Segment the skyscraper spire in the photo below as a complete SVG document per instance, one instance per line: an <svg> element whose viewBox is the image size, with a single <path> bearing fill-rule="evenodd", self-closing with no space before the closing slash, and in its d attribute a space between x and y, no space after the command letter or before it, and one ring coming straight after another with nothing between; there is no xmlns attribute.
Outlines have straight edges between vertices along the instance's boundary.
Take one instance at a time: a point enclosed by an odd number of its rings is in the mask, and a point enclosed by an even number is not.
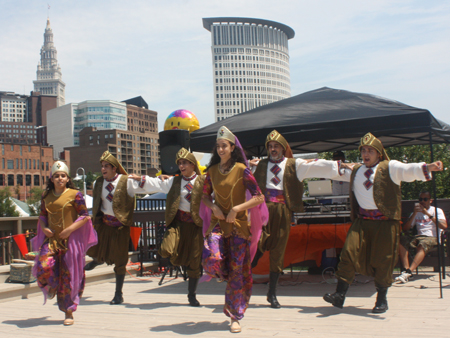
<svg viewBox="0 0 450 338"><path fill-rule="evenodd" d="M50 24L50 19L47 17L47 23L44 34L44 43L40 52L41 57L40 62L37 67L37 78L34 82L34 91L39 92L43 95L52 95L57 96L57 105L61 106L65 104L65 84L62 80L61 68L58 63L57 58L57 51L53 42L53 33Z"/></svg>

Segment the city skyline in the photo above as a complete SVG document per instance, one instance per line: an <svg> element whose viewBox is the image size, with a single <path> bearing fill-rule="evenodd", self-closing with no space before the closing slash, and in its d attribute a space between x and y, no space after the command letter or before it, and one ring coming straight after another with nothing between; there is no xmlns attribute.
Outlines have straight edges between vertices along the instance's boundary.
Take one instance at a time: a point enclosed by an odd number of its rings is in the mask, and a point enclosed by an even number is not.
<svg viewBox="0 0 450 338"><path fill-rule="evenodd" d="M292 96L324 86L377 95L429 110L437 118L450 123L446 109L450 101L447 94L450 83L448 57L450 50L450 4L433 1L425 3L418 1L381 1L366 3L355 1L301 1L281 1L275 4L266 0L232 1L222 4L206 1L173 1L169 2L141 1L126 3L115 1L90 3L86 1L50 3L50 11L44 1L7 0L2 2L0 26L3 30L0 81L0 91L11 91L29 95L33 87L48 12L58 52L58 62L63 69L66 86L66 104L88 100L110 100L121 101L130 97L141 96L148 102L149 108L159 113L160 131L168 114L177 109L188 109L196 115L202 127L214 122L214 106L211 59L211 35L202 27L202 18L231 16L256 18L281 22L293 28L297 35L289 43Z"/></svg>

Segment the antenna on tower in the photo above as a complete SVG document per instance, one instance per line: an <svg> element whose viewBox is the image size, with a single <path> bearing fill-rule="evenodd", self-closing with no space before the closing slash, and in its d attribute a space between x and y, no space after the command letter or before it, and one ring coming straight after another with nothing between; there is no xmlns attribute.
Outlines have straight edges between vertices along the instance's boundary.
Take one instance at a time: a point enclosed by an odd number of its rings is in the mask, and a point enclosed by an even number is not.
<svg viewBox="0 0 450 338"><path fill-rule="evenodd" d="M48 12L47 10L48 14L48 15L47 15L49 19L49 12L51 6L48 4Z"/></svg>

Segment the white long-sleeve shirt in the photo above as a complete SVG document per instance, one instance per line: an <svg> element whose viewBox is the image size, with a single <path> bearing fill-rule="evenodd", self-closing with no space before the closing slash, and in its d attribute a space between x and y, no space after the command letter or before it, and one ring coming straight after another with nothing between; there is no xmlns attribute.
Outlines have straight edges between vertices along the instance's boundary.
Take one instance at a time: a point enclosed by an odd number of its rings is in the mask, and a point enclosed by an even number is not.
<svg viewBox="0 0 450 338"><path fill-rule="evenodd" d="M352 189L359 205L362 208L370 210L378 209L373 198L373 185L375 175L378 168L378 164L371 168L373 172L369 178L372 183L372 185L368 190L363 184L368 178L363 174L369 169L363 164L357 172L354 180ZM423 169L424 163L414 163L406 164L392 159L389 163L389 171L390 177L395 184L400 185L402 181L407 182L411 182L416 180L427 181ZM341 178L341 180L350 180L351 171L346 170L344 175Z"/></svg>
<svg viewBox="0 0 450 338"><path fill-rule="evenodd" d="M113 189L110 193L114 195L119 179L123 175L119 174L114 181L109 182L106 179L103 181L101 197L102 201L101 206L101 211L105 214L115 216L113 211L112 204L107 198L107 197L110 192L105 188L111 183L113 185ZM138 193L145 193L139 186L139 182L128 178L127 181L127 192L130 197L134 197Z"/></svg>
<svg viewBox="0 0 450 338"><path fill-rule="evenodd" d="M173 184L174 177L171 177L163 181L158 178L152 178L148 176L145 176L145 182L141 189L139 187L142 182L133 180L133 185L138 191L135 193L145 193L150 194L160 192L167 194L170 190ZM186 212L190 212L190 202L184 197L190 192L186 187L190 182L193 187L198 176L197 174L194 178L189 181L183 179L181 180L180 195L180 203L178 209Z"/></svg>
<svg viewBox="0 0 450 338"><path fill-rule="evenodd" d="M303 159L297 158L295 161L296 175L299 181L302 181L307 178L320 178L339 179L340 177L338 161L333 161L320 159L315 161L308 162ZM276 163L268 162L266 184L266 189L283 190L283 178L287 160L285 157L280 163ZM281 170L276 176L281 180L276 186L272 181L275 175L271 171L272 167L277 164ZM253 173L256 169L256 166L251 167Z"/></svg>

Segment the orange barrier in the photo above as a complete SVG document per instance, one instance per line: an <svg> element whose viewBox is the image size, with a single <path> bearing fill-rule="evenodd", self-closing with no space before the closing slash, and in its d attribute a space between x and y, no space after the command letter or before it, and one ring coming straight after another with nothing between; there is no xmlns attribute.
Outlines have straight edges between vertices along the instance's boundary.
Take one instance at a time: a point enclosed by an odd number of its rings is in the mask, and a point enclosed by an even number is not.
<svg viewBox="0 0 450 338"><path fill-rule="evenodd" d="M332 248L343 248L347 233L352 223L340 224L302 224L291 227L290 233L286 249L284 260L284 267L307 260L315 260L317 266L320 266L322 258L322 252L327 249ZM254 274L269 274L269 252L265 252L258 262L258 264L253 270Z"/></svg>

